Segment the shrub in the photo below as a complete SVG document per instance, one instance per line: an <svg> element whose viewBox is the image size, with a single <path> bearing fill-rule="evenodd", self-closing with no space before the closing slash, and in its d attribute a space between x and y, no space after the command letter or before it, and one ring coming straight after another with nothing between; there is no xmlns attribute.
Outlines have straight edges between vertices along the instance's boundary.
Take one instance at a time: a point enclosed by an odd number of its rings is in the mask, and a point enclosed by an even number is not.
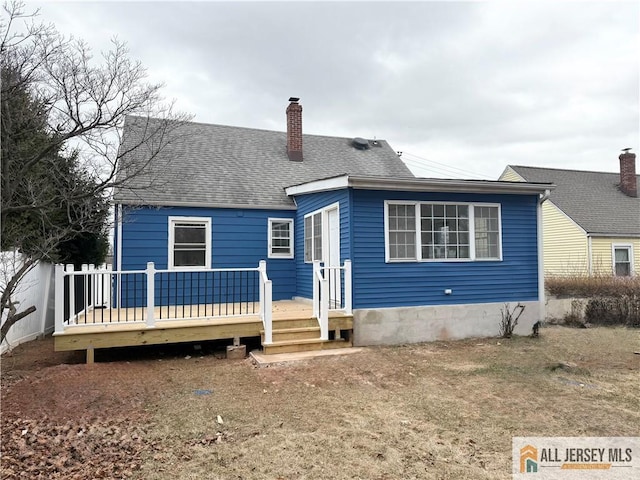
<svg viewBox="0 0 640 480"><path fill-rule="evenodd" d="M633 297L629 296L615 297L596 297L589 300L585 310L585 320L593 324L610 325L618 325L622 324L632 327L640 327L640 295Z"/></svg>
<svg viewBox="0 0 640 480"><path fill-rule="evenodd" d="M519 303L510 312L510 307L508 302L501 311L502 321L501 319L499 335L503 338L511 338L514 330L517 325L519 319L523 312L524 312L525 306Z"/></svg>
<svg viewBox="0 0 640 480"><path fill-rule="evenodd" d="M592 276L550 276L545 278L545 288L550 294L558 296L568 296L591 297L597 296L610 297L635 296L640 295L640 277L618 277L599 275Z"/></svg>
<svg viewBox="0 0 640 480"><path fill-rule="evenodd" d="M545 287L550 294L558 296L575 296L588 298L584 316L586 321L593 324L606 325L626 325L632 327L640 327L640 277L617 277L596 275L588 277L580 276L549 277L545 279Z"/></svg>

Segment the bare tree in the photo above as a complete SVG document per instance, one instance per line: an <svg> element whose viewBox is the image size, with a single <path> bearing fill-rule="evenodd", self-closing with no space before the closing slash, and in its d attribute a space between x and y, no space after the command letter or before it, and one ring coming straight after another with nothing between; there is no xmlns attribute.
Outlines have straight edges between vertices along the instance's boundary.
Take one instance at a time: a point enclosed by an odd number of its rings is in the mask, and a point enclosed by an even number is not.
<svg viewBox="0 0 640 480"><path fill-rule="evenodd" d="M126 44L116 39L112 39L112 48L96 59L84 41L63 37L54 26L36 22L37 12L24 14L24 2L14 0L4 4L5 20L0 21L2 158L1 199L1 249L19 251L23 260L0 286L0 316L4 321L0 333L1 342L13 324L35 310L35 306L18 306L13 300L15 290L26 273L42 260L61 261L61 244L79 235L104 230L105 204L114 187L128 187L128 182L135 177L147 175L147 167L179 132L179 126L189 118L173 111L173 103L163 103L160 93L162 85L146 82L147 74L141 63L130 59ZM123 138L125 121L136 125L136 136ZM148 178L148 186L159 180Z"/></svg>

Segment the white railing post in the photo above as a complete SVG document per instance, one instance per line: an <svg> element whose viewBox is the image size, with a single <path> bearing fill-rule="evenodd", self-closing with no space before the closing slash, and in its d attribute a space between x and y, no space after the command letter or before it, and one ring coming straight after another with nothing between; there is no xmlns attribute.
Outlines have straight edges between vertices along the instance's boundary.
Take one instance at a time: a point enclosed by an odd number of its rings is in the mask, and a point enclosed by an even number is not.
<svg viewBox="0 0 640 480"><path fill-rule="evenodd" d="M68 275L69 281L69 298L68 302L69 306L69 314L68 323L71 324L75 323L76 314L75 309L75 276L73 275L74 269L74 264L67 264L65 269L67 273L71 273Z"/></svg>
<svg viewBox="0 0 640 480"><path fill-rule="evenodd" d="M272 344L272 280L265 280L265 304L264 321L265 339L264 344Z"/></svg>
<svg viewBox="0 0 640 480"><path fill-rule="evenodd" d="M262 260L258 264L259 280L259 311L260 319L264 322L265 318L264 317L265 313L264 308L264 293L265 286L264 284L266 275L262 275L264 273L266 274L266 261Z"/></svg>
<svg viewBox="0 0 640 480"><path fill-rule="evenodd" d="M259 304L260 317L263 323L264 331L264 340L263 344L267 345L272 343L272 281L268 279L266 271L266 261L262 259L259 263L258 270L260 279L259 282Z"/></svg>
<svg viewBox="0 0 640 480"><path fill-rule="evenodd" d="M155 327L155 307L154 303L155 301L154 297L155 289L154 283L155 275L155 269L154 262L148 262L146 270L147 286L147 317L146 321L147 327Z"/></svg>
<svg viewBox="0 0 640 480"><path fill-rule="evenodd" d="M55 268L55 333L62 333L64 329L64 266L56 263Z"/></svg>
<svg viewBox="0 0 640 480"><path fill-rule="evenodd" d="M352 266L350 260L345 260L344 265L344 289L345 303L344 307L346 316L352 314Z"/></svg>
<svg viewBox="0 0 640 480"><path fill-rule="evenodd" d="M320 271L320 261L316 259L313 263L312 280L313 278L313 317L319 319L320 312L319 309L319 303L320 287L319 283Z"/></svg>
<svg viewBox="0 0 640 480"><path fill-rule="evenodd" d="M320 326L320 340L328 340L328 327L329 305L329 282L327 278L323 278L321 281L320 290L320 315L318 319Z"/></svg>

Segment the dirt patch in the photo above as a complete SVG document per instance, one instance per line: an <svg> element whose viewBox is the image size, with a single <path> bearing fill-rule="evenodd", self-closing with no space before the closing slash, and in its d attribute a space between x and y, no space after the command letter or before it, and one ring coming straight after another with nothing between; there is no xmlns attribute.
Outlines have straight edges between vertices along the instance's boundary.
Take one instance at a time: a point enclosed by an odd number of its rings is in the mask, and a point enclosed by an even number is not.
<svg viewBox="0 0 640 480"><path fill-rule="evenodd" d="M84 479L89 478L130 478L141 465L142 452L149 448L144 429L148 417L144 408L147 395L136 388L135 377L144 374L143 365L99 364L88 366L77 362L84 361L83 353L53 353L53 342L49 339L23 345L2 358L2 478ZM71 361L76 363L53 365L57 362Z"/></svg>
<svg viewBox="0 0 640 480"><path fill-rule="evenodd" d="M64 364L77 364L85 362L85 355L83 351L57 352L53 352L53 338L49 336L42 339L32 341L18 346L9 352L3 354L0 360L0 380L4 388L37 371L53 366Z"/></svg>
<svg viewBox="0 0 640 480"><path fill-rule="evenodd" d="M639 354L640 331L615 328L573 329L558 327L542 329L540 338L487 339L364 349L361 353L258 368L249 360L225 361L213 345L127 349L96 353L97 364L90 367L59 357L56 365L52 344L33 342L13 354L13 370L3 368L10 363L3 356L2 478L27 478L249 479L362 478L505 479L510 474L511 436L636 435L640 417ZM577 367L553 371L548 366L565 361Z"/></svg>

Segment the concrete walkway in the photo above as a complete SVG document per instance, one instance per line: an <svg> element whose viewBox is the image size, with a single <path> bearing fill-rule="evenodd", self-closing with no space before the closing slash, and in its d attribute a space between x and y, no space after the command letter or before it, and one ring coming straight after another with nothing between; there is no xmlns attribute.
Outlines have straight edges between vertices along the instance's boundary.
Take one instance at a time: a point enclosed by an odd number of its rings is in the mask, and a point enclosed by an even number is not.
<svg viewBox="0 0 640 480"><path fill-rule="evenodd" d="M350 348L343 348L312 351L275 354L265 355L261 351L257 350L250 352L250 356L254 359L259 366L263 366L277 363L281 363L312 359L318 357L340 355L352 354L361 352L364 348L360 347L352 347Z"/></svg>

